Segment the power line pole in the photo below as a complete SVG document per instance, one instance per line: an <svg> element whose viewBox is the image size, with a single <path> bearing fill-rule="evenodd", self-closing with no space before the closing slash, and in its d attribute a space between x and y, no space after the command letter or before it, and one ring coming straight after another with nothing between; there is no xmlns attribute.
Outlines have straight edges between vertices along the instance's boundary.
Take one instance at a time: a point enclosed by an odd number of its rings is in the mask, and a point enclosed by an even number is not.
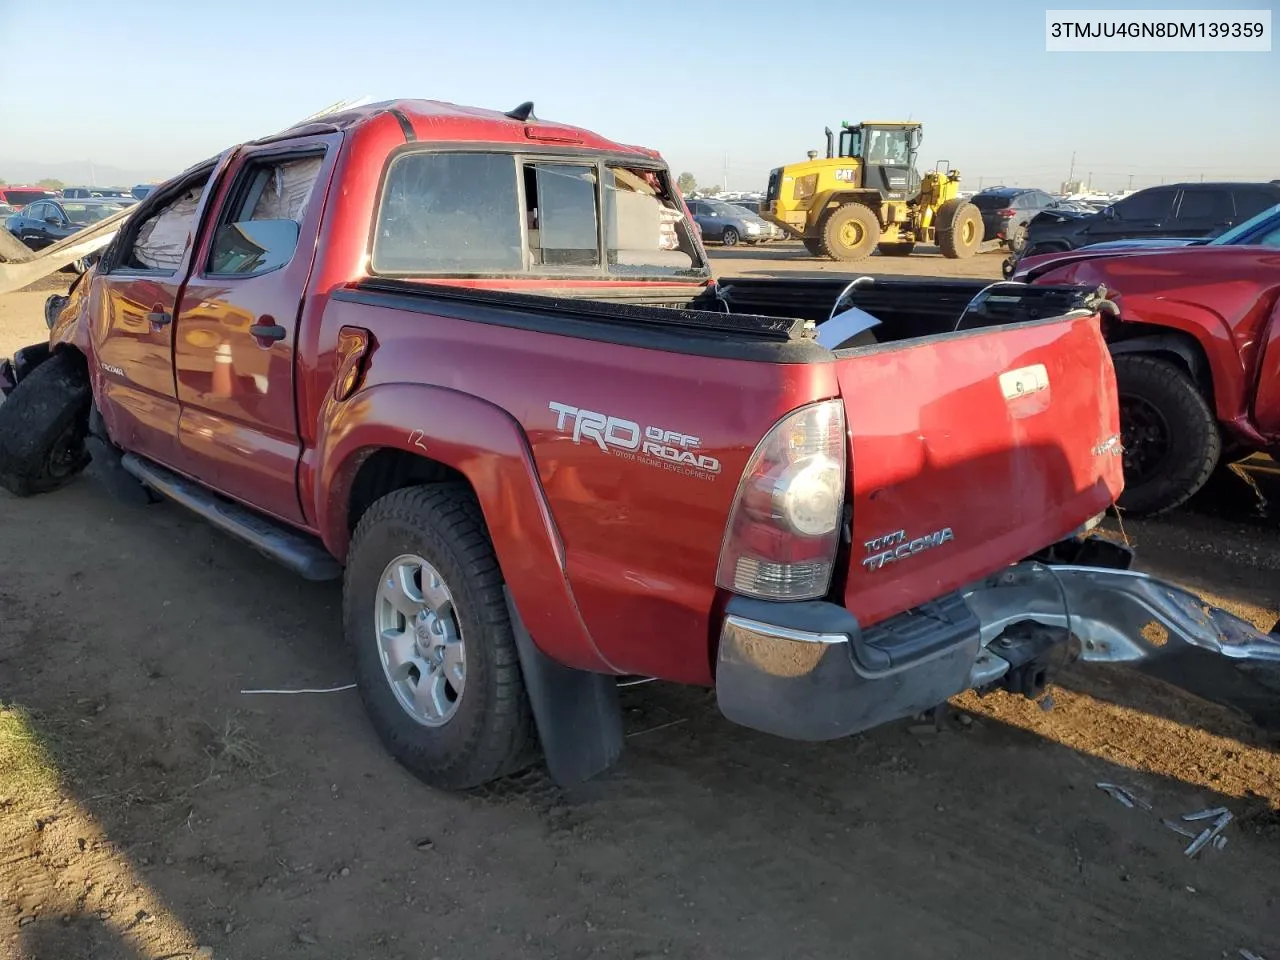
<svg viewBox="0 0 1280 960"><path fill-rule="evenodd" d="M729 156L728 152L726 150L724 162L724 174L723 191L727 193L728 191L728 178Z"/></svg>
<svg viewBox="0 0 1280 960"><path fill-rule="evenodd" d="M1133 183L1134 175L1130 173L1129 177L1128 188L1131 192Z"/></svg>
<svg viewBox="0 0 1280 960"><path fill-rule="evenodd" d="M1071 161L1069 173L1068 178L1068 182L1073 181L1074 177L1074 167L1076 160L1076 153L1077 152L1073 151Z"/></svg>

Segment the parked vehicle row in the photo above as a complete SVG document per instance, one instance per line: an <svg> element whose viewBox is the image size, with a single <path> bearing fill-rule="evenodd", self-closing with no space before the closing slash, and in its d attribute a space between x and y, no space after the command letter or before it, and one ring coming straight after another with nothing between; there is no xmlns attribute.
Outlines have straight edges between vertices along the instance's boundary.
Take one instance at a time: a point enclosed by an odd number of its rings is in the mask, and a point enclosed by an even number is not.
<svg viewBox="0 0 1280 960"><path fill-rule="evenodd" d="M1096 521L1123 490L1118 393L1102 325L1116 310L1092 281L1003 284L917 280L713 280L703 242L660 154L535 117L530 103L505 113L408 100L362 105L229 150L169 181L136 206L94 267L45 307L51 334L0 366L0 485L22 497L58 488L87 466L116 496L137 504L170 497L305 577L344 579L343 619L366 712L390 752L433 785L463 789L518 771L542 753L556 781L574 783L611 766L624 746L617 680L631 674L711 687L729 720L785 738L836 739L933 708L968 688L1039 696L1056 666L1070 659L1129 663L1189 645L1241 661L1280 661L1280 641L1172 585L1131 570L1132 550L1095 535Z"/></svg>
<svg viewBox="0 0 1280 960"><path fill-rule="evenodd" d="M690 213L700 229L704 240L716 241L726 246L734 246L740 242L751 244L784 239L783 231L743 206L713 199L694 199L685 201Z"/></svg>
<svg viewBox="0 0 1280 960"><path fill-rule="evenodd" d="M60 198L47 198L29 204L5 219L3 227L32 249L38 250L64 239L105 218L126 208L136 202L132 197L107 199L103 198L72 199ZM75 272L82 273L95 258L83 256L70 266Z"/></svg>

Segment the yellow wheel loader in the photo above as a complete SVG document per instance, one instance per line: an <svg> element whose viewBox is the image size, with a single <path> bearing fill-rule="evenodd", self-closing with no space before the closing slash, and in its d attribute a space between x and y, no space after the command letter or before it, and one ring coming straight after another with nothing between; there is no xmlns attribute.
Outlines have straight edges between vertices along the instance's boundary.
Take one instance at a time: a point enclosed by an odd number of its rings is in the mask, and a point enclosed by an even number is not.
<svg viewBox="0 0 1280 960"><path fill-rule="evenodd" d="M803 242L811 254L850 262L868 257L878 246L882 255L909 255L917 243L935 244L947 258L967 258L975 253L984 239L981 212L959 195L960 173L942 165L921 177L915 166L923 129L920 123L867 121L857 124L842 123L837 145L832 130L825 129L827 148L824 160L811 151L809 160L771 170L761 216Z"/></svg>

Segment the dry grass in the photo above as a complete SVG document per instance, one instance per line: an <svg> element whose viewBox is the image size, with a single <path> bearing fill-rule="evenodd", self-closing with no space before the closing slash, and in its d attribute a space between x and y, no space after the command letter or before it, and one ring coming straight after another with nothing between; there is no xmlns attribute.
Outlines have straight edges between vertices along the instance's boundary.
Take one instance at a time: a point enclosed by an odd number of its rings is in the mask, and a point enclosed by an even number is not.
<svg viewBox="0 0 1280 960"><path fill-rule="evenodd" d="M19 803L24 806L46 800L58 794L59 778L50 745L41 735L28 713L20 708L0 704L0 804Z"/></svg>

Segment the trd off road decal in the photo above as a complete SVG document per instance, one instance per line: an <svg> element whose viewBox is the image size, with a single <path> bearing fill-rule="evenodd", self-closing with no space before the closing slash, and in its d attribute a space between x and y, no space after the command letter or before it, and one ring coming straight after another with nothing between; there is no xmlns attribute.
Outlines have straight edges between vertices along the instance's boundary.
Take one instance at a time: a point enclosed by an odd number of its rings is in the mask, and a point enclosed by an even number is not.
<svg viewBox="0 0 1280 960"><path fill-rule="evenodd" d="M699 479L715 479L721 471L720 460L700 452L700 438L655 425L642 426L638 422L552 401L548 407L558 415L556 429L578 443L595 443L604 453Z"/></svg>

